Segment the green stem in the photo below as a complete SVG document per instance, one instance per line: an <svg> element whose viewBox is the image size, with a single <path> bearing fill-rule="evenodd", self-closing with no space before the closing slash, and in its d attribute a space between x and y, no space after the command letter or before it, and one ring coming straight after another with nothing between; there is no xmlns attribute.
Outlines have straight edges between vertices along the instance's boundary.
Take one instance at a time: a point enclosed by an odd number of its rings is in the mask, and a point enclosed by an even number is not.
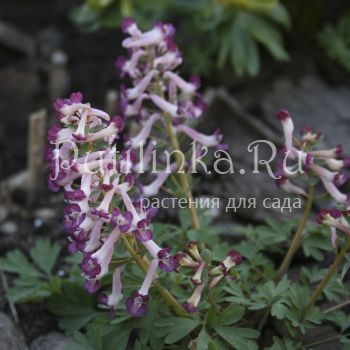
<svg viewBox="0 0 350 350"><path fill-rule="evenodd" d="M185 194L186 198L189 202L188 209L191 215L192 225L195 230L200 230L200 225L196 208L192 205L193 201L193 197L189 181L188 175L185 173L178 172L179 178ZM177 138L173 127L172 120L170 115L164 112L164 117L166 122L167 132L170 139L171 146L175 152L175 157L178 168L178 170L182 170L182 158L180 154L182 152ZM162 98L165 98L164 93L162 89L160 77L157 74L156 79L159 93Z"/></svg>
<svg viewBox="0 0 350 350"><path fill-rule="evenodd" d="M336 257L333 263L324 277L310 298L304 309L302 316L302 320L303 319L305 318L312 307L318 299L327 285L331 279L333 275L338 269L347 251L350 246L350 237L348 237L345 242L344 246L343 247Z"/></svg>
<svg viewBox="0 0 350 350"><path fill-rule="evenodd" d="M275 278L275 282L278 282L283 276L288 269L293 258L300 245L302 238L303 233L309 217L311 212L313 200L314 188L313 186L308 186L308 195L304 213L302 218L298 225L297 230L294 236L288 251L284 258L282 263L279 269L276 274Z"/></svg>
<svg viewBox="0 0 350 350"><path fill-rule="evenodd" d="M260 322L259 323L258 327L258 331L261 332L267 321L271 311L271 306L268 306L263 315Z"/></svg>
<svg viewBox="0 0 350 350"><path fill-rule="evenodd" d="M173 310L177 316L182 317L189 317L185 310L173 296L170 292L161 286L155 281L153 284L154 287L165 301ZM148 269L148 264L139 256L126 235L123 235L122 237L125 246L136 263L145 274L147 273Z"/></svg>
<svg viewBox="0 0 350 350"><path fill-rule="evenodd" d="M179 172L178 175L186 197L188 201L188 209L191 215L192 225L194 229L198 230L200 229L200 225L196 209L192 204L193 202L193 197L190 186L189 180L187 174ZM175 134L171 121L167 120L167 130L173 150L175 151L175 157L177 164L179 170L183 166L182 162L182 158L180 154L181 150L180 146Z"/></svg>

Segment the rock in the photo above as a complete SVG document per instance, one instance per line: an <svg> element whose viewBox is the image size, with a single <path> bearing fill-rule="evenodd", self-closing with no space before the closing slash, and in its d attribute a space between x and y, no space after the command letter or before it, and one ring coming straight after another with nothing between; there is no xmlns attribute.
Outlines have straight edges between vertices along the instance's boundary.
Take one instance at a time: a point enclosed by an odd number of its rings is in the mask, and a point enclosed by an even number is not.
<svg viewBox="0 0 350 350"><path fill-rule="evenodd" d="M51 332L47 334L36 339L31 343L30 350L63 350L67 349L67 345L69 344L70 338L67 337L57 332Z"/></svg>
<svg viewBox="0 0 350 350"><path fill-rule="evenodd" d="M7 235L12 235L16 233L18 229L18 227L16 223L11 221L7 221L2 224L1 224L0 228L0 232Z"/></svg>
<svg viewBox="0 0 350 350"><path fill-rule="evenodd" d="M36 210L34 214L36 218L42 220L40 221L46 222L54 218L55 218L56 215L55 210L54 210L50 208L40 208Z"/></svg>
<svg viewBox="0 0 350 350"><path fill-rule="evenodd" d="M28 349L25 343L23 334L21 332L13 323L9 317L5 313L0 313L0 350L26 350Z"/></svg>
<svg viewBox="0 0 350 350"><path fill-rule="evenodd" d="M339 350L344 349L340 342L338 337L339 333L334 330L332 326L326 325L322 325L308 330L306 334L301 337L302 342L304 345L308 345L315 344L314 349L321 350L328 350L330 349L335 350ZM322 340L330 339L332 340L325 342L321 344Z"/></svg>
<svg viewBox="0 0 350 350"><path fill-rule="evenodd" d="M0 222L2 222L7 217L8 213L8 209L4 206L0 206Z"/></svg>
<svg viewBox="0 0 350 350"><path fill-rule="evenodd" d="M281 218L281 209L264 208L264 202L265 198L279 198L282 204L284 199L290 196L276 187L275 181L267 171L266 166L258 166L259 173L254 173L254 154L248 150L250 144L259 140L269 140L278 148L282 141L271 127L246 111L239 102L224 90L215 90L209 98L209 108L204 121L200 126L205 133L211 133L219 126L224 135L223 142L229 145L228 152L232 160L234 173L220 174L206 176L201 182L202 188L206 188L209 196L215 196L221 198L221 212L223 213L230 198L235 198L237 204L240 198L256 198L256 206L249 208L241 208L234 212L232 208L229 212L236 218L258 222L265 221L266 217ZM269 160L272 154L271 146L260 142L258 152L258 160ZM288 210L282 213L288 216L298 214L300 210L294 209L290 214ZM226 171L229 167L227 162L222 172ZM276 168L271 163L272 171Z"/></svg>
<svg viewBox="0 0 350 350"><path fill-rule="evenodd" d="M28 186L29 178L29 174L27 170L23 170L23 171L17 173L11 176L2 182L3 187L10 193L11 192L17 189L26 189Z"/></svg>
<svg viewBox="0 0 350 350"><path fill-rule="evenodd" d="M296 131L306 124L325 133L322 147L333 147L340 143L344 145L345 149L350 147L349 137L350 127L350 89L347 87L340 87L328 86L317 77L312 75L308 75L295 84L286 78L282 78L276 81L272 90L263 98L262 107L266 123L270 125L281 132L281 127L278 121L273 117L276 111L282 108L288 109L293 116Z"/></svg>

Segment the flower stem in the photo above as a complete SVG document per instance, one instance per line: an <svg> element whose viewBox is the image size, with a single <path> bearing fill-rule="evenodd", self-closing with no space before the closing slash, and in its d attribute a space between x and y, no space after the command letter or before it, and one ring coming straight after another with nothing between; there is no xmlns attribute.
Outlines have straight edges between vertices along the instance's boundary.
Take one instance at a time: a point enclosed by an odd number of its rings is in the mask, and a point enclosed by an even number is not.
<svg viewBox="0 0 350 350"><path fill-rule="evenodd" d="M175 157L179 172L178 173L180 180L182 186L185 193L186 198L189 202L188 209L191 215L192 225L195 230L200 230L200 225L197 212L195 207L190 204L193 202L193 197L188 177L186 173L182 173L183 169L181 169L183 166L183 160L181 155L182 153L180 146L173 127L172 120L170 114L164 113L165 120L166 122L167 132L170 139L171 145L175 153ZM156 77L159 93L159 95L163 98L165 97L162 89L161 80L158 74Z"/></svg>
<svg viewBox="0 0 350 350"><path fill-rule="evenodd" d="M302 238L303 233L306 225L311 212L313 200L314 190L314 186L308 186L308 195L304 213L303 216L298 225L297 230L294 236L288 251L284 258L282 263L276 274L275 279L276 282L280 281L283 276L288 269L293 258L300 245Z"/></svg>
<svg viewBox="0 0 350 350"><path fill-rule="evenodd" d="M158 292L165 301L173 310L177 316L182 317L188 317L187 313L184 309L168 290L167 290L161 286L156 282L154 282L153 285ZM148 265L137 253L134 248L129 239L130 238L123 234L122 238L124 242L125 247L129 252L136 263L145 274L147 273L148 269Z"/></svg>
<svg viewBox="0 0 350 350"><path fill-rule="evenodd" d="M349 236L346 240L344 245L340 252L337 255L333 263L324 277L310 298L304 309L302 317L303 320L305 318L312 307L318 299L332 277L333 275L338 269L347 251L350 246L350 238Z"/></svg>
<svg viewBox="0 0 350 350"><path fill-rule="evenodd" d="M193 228L197 230L200 229L200 225L196 208L192 205L193 201L193 197L190 186L189 180L187 174L180 172L183 165L183 160L180 154L181 150L171 122L171 121L167 120L167 130L173 150L175 151L175 156L177 164L179 170L178 175L186 197L189 203L188 208L191 216L192 224Z"/></svg>

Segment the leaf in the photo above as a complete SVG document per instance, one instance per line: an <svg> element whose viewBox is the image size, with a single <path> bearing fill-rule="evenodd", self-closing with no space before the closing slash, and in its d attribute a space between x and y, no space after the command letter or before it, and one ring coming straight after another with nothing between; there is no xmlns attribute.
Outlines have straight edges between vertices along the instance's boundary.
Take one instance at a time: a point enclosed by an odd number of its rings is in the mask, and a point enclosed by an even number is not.
<svg viewBox="0 0 350 350"><path fill-rule="evenodd" d="M32 279L30 285L17 285L13 287L9 288L8 293L9 296L14 303L20 302L39 301L51 295L51 291L50 291L47 283L41 281L36 279ZM18 281L20 280L15 280Z"/></svg>
<svg viewBox="0 0 350 350"><path fill-rule="evenodd" d="M277 60L284 61L289 59L289 55L285 50L282 44L282 37L278 30L272 26L269 22L262 18L252 14L249 14L249 20L248 29L252 36L259 42L264 45Z"/></svg>
<svg viewBox="0 0 350 350"><path fill-rule="evenodd" d="M311 230L307 237L303 240L302 248L306 257L312 257L318 261L324 261L324 253L332 251L332 246L330 243L329 233L325 234L321 231L315 231Z"/></svg>
<svg viewBox="0 0 350 350"><path fill-rule="evenodd" d="M231 40L232 44L231 59L233 65L238 76L242 76L246 71L250 74L253 75L257 73L259 69L260 61L258 51L256 45L249 34L246 27L246 17L245 13L240 13L237 17L231 28Z"/></svg>
<svg viewBox="0 0 350 350"><path fill-rule="evenodd" d="M280 3L277 3L275 7L268 12L266 13L266 17L273 19L276 22L284 26L285 28L290 29L291 27L291 19L289 14L284 5Z"/></svg>
<svg viewBox="0 0 350 350"><path fill-rule="evenodd" d="M245 312L245 308L243 306L231 304L222 313L219 319L219 324L220 326L224 326L231 325L239 321L243 316Z"/></svg>
<svg viewBox="0 0 350 350"><path fill-rule="evenodd" d="M33 260L39 268L48 274L51 274L53 268L55 264L61 249L59 245L55 243L51 244L49 239L40 239L36 241L36 242L33 248L30 249L30 255Z"/></svg>
<svg viewBox="0 0 350 350"><path fill-rule="evenodd" d="M332 312L328 317L327 315L327 319L331 321L341 329L341 332L343 332L347 329L350 328L350 315L348 315L341 311L336 311L338 312Z"/></svg>
<svg viewBox="0 0 350 350"><path fill-rule="evenodd" d="M206 332L205 328L202 328L196 340L196 350L207 350L211 339L207 332Z"/></svg>
<svg viewBox="0 0 350 350"><path fill-rule="evenodd" d="M73 338L64 350L96 350L90 343L87 337L83 334L79 332L74 332L73 337Z"/></svg>
<svg viewBox="0 0 350 350"><path fill-rule="evenodd" d="M258 338L260 334L259 332L253 329L246 328L224 327L216 327L215 329L218 334L222 338L237 350L257 350L258 347L254 339Z"/></svg>
<svg viewBox="0 0 350 350"><path fill-rule="evenodd" d="M48 308L51 312L60 317L59 324L61 328L69 332L75 331L80 329L98 314L93 306L94 302L93 296L86 293L78 282L76 283L69 283L63 286L62 294L55 294L48 300Z"/></svg>
<svg viewBox="0 0 350 350"><path fill-rule="evenodd" d="M228 60L231 46L230 41L230 37L228 34L222 42L220 46L218 59L217 62L217 66L219 69L223 69L225 65Z"/></svg>
<svg viewBox="0 0 350 350"><path fill-rule="evenodd" d="M283 300L280 300L272 305L271 310L271 315L281 320L284 319L286 312L287 314L288 309L287 302Z"/></svg>
<svg viewBox="0 0 350 350"><path fill-rule="evenodd" d="M38 277L41 275L39 271L32 265L31 265L26 257L22 252L18 250L14 250L7 253L6 258L0 258L0 269L6 272L16 273L22 276L34 277Z"/></svg>
<svg viewBox="0 0 350 350"><path fill-rule="evenodd" d="M103 336L103 350L116 350L114 349L122 350L126 349L132 329L131 327L123 326L122 326Z"/></svg>
<svg viewBox="0 0 350 350"><path fill-rule="evenodd" d="M77 331L81 329L93 319L96 315L96 313L93 313L89 314L85 314L74 316L64 317L60 317L58 321L59 328L66 331L70 332Z"/></svg>
<svg viewBox="0 0 350 350"><path fill-rule="evenodd" d="M273 337L274 344L270 347L269 347L264 350L293 350L302 349L301 344L295 343L293 340L289 339L283 339L283 340L275 336L276 337Z"/></svg>
<svg viewBox="0 0 350 350"><path fill-rule="evenodd" d="M201 324L200 320L187 318L170 317L170 318L163 319L157 323L157 326L163 328L160 332L157 332L159 336L165 336L165 344L173 344L177 342L189 334L193 330Z"/></svg>

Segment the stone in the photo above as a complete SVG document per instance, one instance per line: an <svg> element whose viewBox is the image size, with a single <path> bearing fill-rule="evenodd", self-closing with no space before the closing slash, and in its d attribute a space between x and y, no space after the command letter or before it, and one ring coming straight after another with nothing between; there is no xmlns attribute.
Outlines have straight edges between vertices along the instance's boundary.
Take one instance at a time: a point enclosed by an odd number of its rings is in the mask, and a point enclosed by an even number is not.
<svg viewBox="0 0 350 350"><path fill-rule="evenodd" d="M268 217L277 219L282 217L280 209L265 208L263 203L266 198L279 198L282 203L285 198L289 198L288 194L276 187L275 181L264 166L259 166L258 173L254 173L254 157L253 152L249 152L248 148L251 143L260 140L267 140L272 142L278 149L282 141L277 132L263 121L248 113L238 101L223 89L206 93L206 99L209 103L209 108L203 122L198 125L202 131L209 134L219 127L224 135L223 142L228 145L228 152L233 162L234 173L205 175L201 181L201 187L206 188L209 196L215 196L221 198L221 211L223 215L231 214L232 218L238 218L262 223ZM246 208L239 208L236 212L231 209L229 213L225 213L225 207L231 197L237 200L241 198L256 198L256 207ZM267 160L272 156L272 151L269 145L261 143L259 147L259 159ZM284 211L282 216L289 216L299 215L300 209L293 209L292 213Z"/></svg>
<svg viewBox="0 0 350 350"><path fill-rule="evenodd" d="M36 210L34 214L36 218L36 219L40 219L43 222L47 222L54 218L55 218L56 214L55 210L54 210L51 208L40 208Z"/></svg>
<svg viewBox="0 0 350 350"><path fill-rule="evenodd" d="M51 332L47 334L42 336L36 339L31 343L30 350L65 350L71 339L57 332Z"/></svg>
<svg viewBox="0 0 350 350"><path fill-rule="evenodd" d="M350 129L350 89L347 87L339 87L329 86L314 75L307 75L298 82L294 83L287 78L281 78L276 81L272 90L267 93L261 104L266 123L281 133L282 131L280 124L273 115L280 109L284 108L290 111L293 117L296 131L300 130L301 127L308 125L325 133L325 137L320 146L325 147L332 147L342 143L345 149L350 147L349 135Z"/></svg>
<svg viewBox="0 0 350 350"><path fill-rule="evenodd" d="M6 314L0 312L0 349L3 350L28 350L28 349L25 343L24 337L20 330L16 327L12 321Z"/></svg>
<svg viewBox="0 0 350 350"><path fill-rule="evenodd" d="M18 227L16 223L11 221L5 221L0 227L0 232L1 232L7 235L12 235L16 233L18 229Z"/></svg>

